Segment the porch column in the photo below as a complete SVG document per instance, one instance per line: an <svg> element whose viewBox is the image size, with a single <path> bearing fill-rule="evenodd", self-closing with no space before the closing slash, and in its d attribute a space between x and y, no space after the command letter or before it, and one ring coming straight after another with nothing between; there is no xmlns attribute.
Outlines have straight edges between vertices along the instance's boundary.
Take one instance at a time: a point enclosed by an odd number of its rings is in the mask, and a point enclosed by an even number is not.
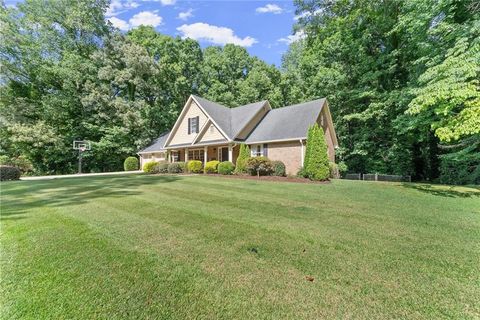
<svg viewBox="0 0 480 320"><path fill-rule="evenodd" d="M233 147L230 143L228 146L228 161L232 162L233 164Z"/></svg>
<svg viewBox="0 0 480 320"><path fill-rule="evenodd" d="M204 166L206 165L208 152L208 146L204 146Z"/></svg>
<svg viewBox="0 0 480 320"><path fill-rule="evenodd" d="M167 151L167 160L170 164L171 160L171 152L169 151Z"/></svg>
<svg viewBox="0 0 480 320"><path fill-rule="evenodd" d="M185 162L188 162L188 150L186 147L184 152L185 156Z"/></svg>

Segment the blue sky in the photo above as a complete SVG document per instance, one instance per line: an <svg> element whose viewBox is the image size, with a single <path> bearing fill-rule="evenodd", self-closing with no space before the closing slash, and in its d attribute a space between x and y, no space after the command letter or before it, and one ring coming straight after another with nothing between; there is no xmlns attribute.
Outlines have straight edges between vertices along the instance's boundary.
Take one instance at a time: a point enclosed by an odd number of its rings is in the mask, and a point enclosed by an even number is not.
<svg viewBox="0 0 480 320"><path fill-rule="evenodd" d="M227 43L234 43L245 47L251 54L259 57L268 63L280 66L282 54L287 50L288 44L302 36L301 34L292 35L292 30L295 19L293 1L263 1L245 0L241 1L219 0L193 0L189 1L175 0L112 0L106 17L115 26L125 31L141 24L154 26L161 33L173 36L189 37L198 40L203 47L210 45L223 45ZM7 0L6 4L12 4L13 0Z"/></svg>

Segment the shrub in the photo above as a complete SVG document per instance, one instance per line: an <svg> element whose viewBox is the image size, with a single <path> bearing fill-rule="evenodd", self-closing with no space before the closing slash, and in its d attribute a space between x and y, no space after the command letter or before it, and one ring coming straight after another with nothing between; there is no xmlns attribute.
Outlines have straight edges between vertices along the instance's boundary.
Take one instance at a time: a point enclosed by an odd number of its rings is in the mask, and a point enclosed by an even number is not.
<svg viewBox="0 0 480 320"><path fill-rule="evenodd" d="M25 173L29 172L33 170L33 166L30 160L22 156L14 157L8 157L7 155L4 155L0 156L0 165L4 165L17 167L21 172L21 173Z"/></svg>
<svg viewBox="0 0 480 320"><path fill-rule="evenodd" d="M19 180L21 175L21 171L17 167L4 165L0 165L0 181L11 180Z"/></svg>
<svg viewBox="0 0 480 320"><path fill-rule="evenodd" d="M218 164L218 173L222 174L223 175L232 175L235 169L235 165L231 162L229 161L225 161Z"/></svg>
<svg viewBox="0 0 480 320"><path fill-rule="evenodd" d="M185 169L185 162L175 162L169 164L167 169L168 173L183 173Z"/></svg>
<svg viewBox="0 0 480 320"><path fill-rule="evenodd" d="M305 167L300 167L298 170L296 175L297 177L308 178L308 177L305 171Z"/></svg>
<svg viewBox="0 0 480 320"><path fill-rule="evenodd" d="M333 162L329 162L329 178L333 178L337 179L340 178L340 174L339 169L337 164Z"/></svg>
<svg viewBox="0 0 480 320"><path fill-rule="evenodd" d="M127 171L133 171L138 170L139 166L139 162L137 158L130 156L132 157L127 157L124 162L124 170Z"/></svg>
<svg viewBox="0 0 480 320"><path fill-rule="evenodd" d="M307 144L305 167L305 172L308 177L313 180L325 180L329 178L330 173L328 157L327 152L327 146L325 140L323 129L318 126L318 124L313 124L315 125L309 128Z"/></svg>
<svg viewBox="0 0 480 320"><path fill-rule="evenodd" d="M167 173L168 171L168 167L169 163L166 161L159 161L157 167L157 171L160 173Z"/></svg>
<svg viewBox="0 0 480 320"><path fill-rule="evenodd" d="M143 166L143 171L146 173L151 174L158 173L157 169L158 163L159 162L151 161L146 163Z"/></svg>
<svg viewBox="0 0 480 320"><path fill-rule="evenodd" d="M195 173L201 173L203 165L201 161L197 160L192 160L187 162L187 168L188 172Z"/></svg>
<svg viewBox="0 0 480 320"><path fill-rule="evenodd" d="M340 175L340 177L344 177L348 171L348 167L344 161L340 161L338 164L338 168Z"/></svg>
<svg viewBox="0 0 480 320"><path fill-rule="evenodd" d="M205 173L217 173L217 168L220 162L215 160L214 161L210 161L206 163L205 168Z"/></svg>
<svg viewBox="0 0 480 320"><path fill-rule="evenodd" d="M286 176L286 169L285 164L281 161L272 161L273 171L272 175L277 176Z"/></svg>
<svg viewBox="0 0 480 320"><path fill-rule="evenodd" d="M251 157L247 159L246 164L246 168L247 172L251 175L258 175L256 176L265 175L269 175L273 173L273 167L271 162L268 158L264 157Z"/></svg>
<svg viewBox="0 0 480 320"><path fill-rule="evenodd" d="M239 174L246 173L246 162L249 157L250 157L250 150L248 146L244 144L240 145L239 155L236 162L235 173Z"/></svg>

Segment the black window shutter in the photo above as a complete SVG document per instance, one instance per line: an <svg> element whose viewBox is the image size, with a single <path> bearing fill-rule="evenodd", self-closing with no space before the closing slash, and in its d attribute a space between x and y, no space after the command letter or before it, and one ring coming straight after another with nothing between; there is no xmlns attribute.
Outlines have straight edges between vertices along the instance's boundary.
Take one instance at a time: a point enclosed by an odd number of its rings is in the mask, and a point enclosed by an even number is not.
<svg viewBox="0 0 480 320"><path fill-rule="evenodd" d="M196 133L199 133L199 116L197 116L196 119Z"/></svg>
<svg viewBox="0 0 480 320"><path fill-rule="evenodd" d="M188 118L188 134L192 133L191 132L191 118Z"/></svg>
<svg viewBox="0 0 480 320"><path fill-rule="evenodd" d="M264 144L263 147L263 153L264 157L268 157L268 144Z"/></svg>

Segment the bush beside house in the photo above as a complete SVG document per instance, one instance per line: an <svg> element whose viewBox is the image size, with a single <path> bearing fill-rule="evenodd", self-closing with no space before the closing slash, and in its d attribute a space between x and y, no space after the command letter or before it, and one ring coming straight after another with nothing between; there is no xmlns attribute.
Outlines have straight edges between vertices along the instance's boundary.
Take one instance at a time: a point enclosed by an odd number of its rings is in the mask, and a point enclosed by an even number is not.
<svg viewBox="0 0 480 320"><path fill-rule="evenodd" d="M314 124L314 126L310 127L308 132L308 136L306 153L304 167L304 174L309 178L313 180L327 180L330 174L329 162L327 152L327 146L325 140L323 129L318 126L318 124Z"/></svg>
<svg viewBox="0 0 480 320"><path fill-rule="evenodd" d="M241 144L240 147L239 154L236 162L235 171L236 174L242 174L247 172L246 167L246 163L247 161L250 157L250 150L248 146L244 144Z"/></svg>
<svg viewBox="0 0 480 320"><path fill-rule="evenodd" d="M186 165L185 162L175 162L169 164L167 169L168 173L183 173L185 170Z"/></svg>
<svg viewBox="0 0 480 320"><path fill-rule="evenodd" d="M193 173L201 173L203 169L203 165L201 161L197 160L192 160L187 162L187 168L188 172Z"/></svg>
<svg viewBox="0 0 480 320"><path fill-rule="evenodd" d="M21 172L19 168L13 166L1 165L0 166L0 181L13 180L19 180L21 175Z"/></svg>
<svg viewBox="0 0 480 320"><path fill-rule="evenodd" d="M124 170L127 171L134 171L138 170L139 166L139 162L137 158L132 156L131 157L127 157L124 162Z"/></svg>
<svg viewBox="0 0 480 320"><path fill-rule="evenodd" d="M205 168L205 173L215 173L219 172L217 171L218 165L221 163L218 161L214 160L206 163Z"/></svg>
<svg viewBox="0 0 480 320"><path fill-rule="evenodd" d="M272 161L273 170L272 175L277 176L282 176L280 177L286 176L286 169L285 164L281 161Z"/></svg>
<svg viewBox="0 0 480 320"><path fill-rule="evenodd" d="M157 167L158 174L159 173L168 173L168 167L169 163L166 161L159 161Z"/></svg>
<svg viewBox="0 0 480 320"><path fill-rule="evenodd" d="M143 171L146 173L151 174L158 173L158 169L157 167L159 163L154 161L152 161L145 163L143 166Z"/></svg>
<svg viewBox="0 0 480 320"><path fill-rule="evenodd" d="M229 175L233 174L235 169L235 165L231 162L229 161L225 161L218 164L218 173L224 175Z"/></svg>
<svg viewBox="0 0 480 320"><path fill-rule="evenodd" d="M273 166L271 162L268 158L259 156L261 157L251 157L247 159L246 164L246 171L251 175L263 176L272 174L273 172Z"/></svg>

